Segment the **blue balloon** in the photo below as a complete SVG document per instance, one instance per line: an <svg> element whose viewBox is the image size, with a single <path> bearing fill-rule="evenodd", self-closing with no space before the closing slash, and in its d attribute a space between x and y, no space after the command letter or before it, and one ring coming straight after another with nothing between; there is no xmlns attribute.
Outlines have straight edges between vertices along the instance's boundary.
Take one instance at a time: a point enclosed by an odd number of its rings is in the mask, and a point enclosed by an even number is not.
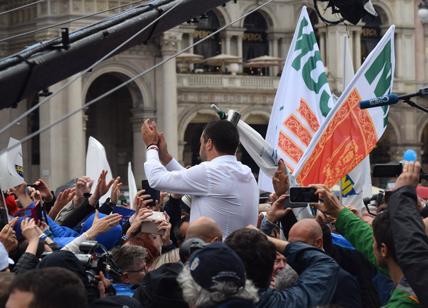
<svg viewBox="0 0 428 308"><path fill-rule="evenodd" d="M417 157L417 154L415 150L411 149L407 149L403 154L403 159L406 161L416 161Z"/></svg>

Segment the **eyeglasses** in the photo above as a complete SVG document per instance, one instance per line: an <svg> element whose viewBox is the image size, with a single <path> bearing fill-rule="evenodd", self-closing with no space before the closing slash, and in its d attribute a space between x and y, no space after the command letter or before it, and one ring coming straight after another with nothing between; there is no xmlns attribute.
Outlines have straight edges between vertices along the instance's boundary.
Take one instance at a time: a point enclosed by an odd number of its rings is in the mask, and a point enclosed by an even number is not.
<svg viewBox="0 0 428 308"><path fill-rule="evenodd" d="M131 273L146 272L146 266L145 266L141 268L136 270L129 270L123 272Z"/></svg>

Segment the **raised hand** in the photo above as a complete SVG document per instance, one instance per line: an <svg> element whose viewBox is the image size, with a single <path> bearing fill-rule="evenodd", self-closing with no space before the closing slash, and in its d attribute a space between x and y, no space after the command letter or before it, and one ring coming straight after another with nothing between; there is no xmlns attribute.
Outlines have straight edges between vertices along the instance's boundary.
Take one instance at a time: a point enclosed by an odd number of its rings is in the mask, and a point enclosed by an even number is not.
<svg viewBox="0 0 428 308"><path fill-rule="evenodd" d="M157 126L155 121L151 119L146 119L142 125L141 128L141 132L143 140L146 146L152 145L153 144L158 145L159 140L159 136L157 130Z"/></svg>
<svg viewBox="0 0 428 308"><path fill-rule="evenodd" d="M92 226L86 232L86 234L89 239L93 239L100 234L109 230L120 223L122 216L118 214L111 214L102 218L99 218L99 213L96 209L95 213Z"/></svg>
<svg viewBox="0 0 428 308"><path fill-rule="evenodd" d="M267 219L271 222L276 222L284 217L287 213L291 211L291 209L289 208L284 208L284 204L285 200L289 197L287 195L283 194L275 201L267 212Z"/></svg>
<svg viewBox="0 0 428 308"><path fill-rule="evenodd" d="M315 204L316 208L325 214L330 216L336 220L340 213L344 208L340 201L337 197L326 185L316 185L312 185L310 186L316 188L316 193L319 197L321 203Z"/></svg>
<svg viewBox="0 0 428 308"><path fill-rule="evenodd" d="M40 191L41 196L45 202L49 202L53 200L53 196L47 184L44 180L40 179L39 179L33 183L33 184L39 192Z"/></svg>
<svg viewBox="0 0 428 308"><path fill-rule="evenodd" d="M421 165L420 162L406 162L403 167L403 170L401 174L397 179L393 190L397 190L402 187L407 186L412 186L416 187L418 185L420 178Z"/></svg>
<svg viewBox="0 0 428 308"><path fill-rule="evenodd" d="M81 177L76 180L75 191L75 196L73 200L73 204L77 207L79 207L82 203L83 202L85 193L90 193L93 182L89 177L85 176Z"/></svg>
<svg viewBox="0 0 428 308"><path fill-rule="evenodd" d="M55 219L58 214L69 202L73 200L76 194L76 189L74 188L68 188L70 189L66 189L58 194L57 198L52 208L49 213L49 216L53 219Z"/></svg>
<svg viewBox="0 0 428 308"><path fill-rule="evenodd" d="M156 222L158 231L161 232L162 232L161 237L162 242L163 246L166 246L171 244L172 242L170 238L171 224L166 220L162 220L164 221L160 221Z"/></svg>
<svg viewBox="0 0 428 308"><path fill-rule="evenodd" d="M140 232L142 222L146 220L152 215L153 211L149 209L145 208L140 208L142 209L137 210L137 213L135 217L127 231L126 235L129 239L130 238L134 236L138 233Z"/></svg>
<svg viewBox="0 0 428 308"><path fill-rule="evenodd" d="M16 223L17 219L14 219L14 220L5 225L1 231L0 232L0 241L4 246L9 253L13 251L18 245L18 243L15 232L13 228L14 224Z"/></svg>
<svg viewBox="0 0 428 308"><path fill-rule="evenodd" d="M112 185L111 196L111 202L115 204L117 204L121 194L121 186L122 184L120 180L120 177L117 177L114 181Z"/></svg>
<svg viewBox="0 0 428 308"><path fill-rule="evenodd" d="M142 190L138 191L136 196L134 200L135 207L137 210L144 208L150 208L150 203L151 205L154 201L149 194L145 194L144 195L145 191L143 188Z"/></svg>
<svg viewBox="0 0 428 308"><path fill-rule="evenodd" d="M38 243L40 233L37 225L34 219L23 219L21 222L21 231L24 238L29 242L33 241L37 241Z"/></svg>
<svg viewBox="0 0 428 308"><path fill-rule="evenodd" d="M96 188L94 192L90 198L89 199L89 204L93 206L97 203L100 198L107 193L112 185L113 185L114 181L113 179L111 180L107 183L106 181L106 177L109 171L103 170L100 175L98 179Z"/></svg>
<svg viewBox="0 0 428 308"><path fill-rule="evenodd" d="M287 174L285 162L281 159L280 159L278 163L278 167L272 179L272 182L274 190L277 196L280 196L288 192L290 186L289 179L288 175Z"/></svg>

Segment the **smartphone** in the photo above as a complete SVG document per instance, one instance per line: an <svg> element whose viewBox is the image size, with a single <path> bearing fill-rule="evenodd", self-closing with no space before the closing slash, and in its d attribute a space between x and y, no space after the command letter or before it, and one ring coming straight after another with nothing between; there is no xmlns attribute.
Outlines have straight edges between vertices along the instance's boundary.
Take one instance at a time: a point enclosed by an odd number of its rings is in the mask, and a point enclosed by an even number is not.
<svg viewBox="0 0 428 308"><path fill-rule="evenodd" d="M316 192L316 188L312 187L290 187L290 203L302 203L306 204L307 203L317 203L319 202L319 198L317 194L314 192Z"/></svg>
<svg viewBox="0 0 428 308"><path fill-rule="evenodd" d="M153 202L152 201L148 206L152 207L156 206L156 201L159 201L160 199L160 191L157 190L150 187L148 180L142 180L142 187L145 191L145 194L149 194L150 195Z"/></svg>
<svg viewBox="0 0 428 308"><path fill-rule="evenodd" d="M373 166L373 170L372 175L373 177L384 178L390 178L397 177L401 174L403 169L403 165L401 163L397 163L395 164L377 164Z"/></svg>

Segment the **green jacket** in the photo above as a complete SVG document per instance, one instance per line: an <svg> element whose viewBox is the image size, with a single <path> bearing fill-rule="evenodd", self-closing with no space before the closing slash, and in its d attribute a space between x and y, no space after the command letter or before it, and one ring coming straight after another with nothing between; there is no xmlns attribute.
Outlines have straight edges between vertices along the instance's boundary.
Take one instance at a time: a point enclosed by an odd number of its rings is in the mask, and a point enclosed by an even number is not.
<svg viewBox="0 0 428 308"><path fill-rule="evenodd" d="M371 226L362 220L349 210L350 209L344 208L341 212L336 222L336 227L337 231L350 241L357 250L365 255L365 256L377 269L386 274L388 274L387 269L378 266L373 251L373 232ZM400 307L421 307L413 291L404 279L396 286L389 301L385 307L391 308Z"/></svg>

